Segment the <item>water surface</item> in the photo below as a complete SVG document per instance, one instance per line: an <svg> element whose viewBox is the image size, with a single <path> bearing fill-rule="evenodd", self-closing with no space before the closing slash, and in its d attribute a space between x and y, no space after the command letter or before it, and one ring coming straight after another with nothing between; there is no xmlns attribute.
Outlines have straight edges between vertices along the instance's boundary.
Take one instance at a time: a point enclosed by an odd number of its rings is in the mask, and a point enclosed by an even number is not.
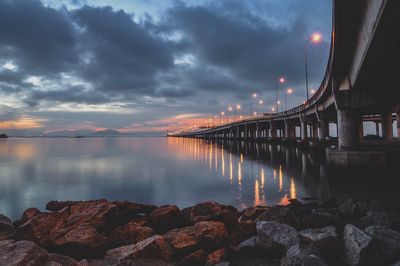
<svg viewBox="0 0 400 266"><path fill-rule="evenodd" d="M322 156L303 152L298 149L276 145L239 142L210 142L202 140L158 137L146 138L21 139L12 139L0 140L0 212L15 219L19 217L26 208L33 207L42 209L49 200L85 200L103 198L111 200L126 200L159 205L168 204L175 204L182 208L208 199L232 205L241 209L249 206L262 205L287 204L290 198L316 197L321 199L355 193L360 190L361 184L344 182L345 184L338 183L328 177L326 167ZM380 182L374 181L372 185L367 184L368 191L378 192Z"/></svg>

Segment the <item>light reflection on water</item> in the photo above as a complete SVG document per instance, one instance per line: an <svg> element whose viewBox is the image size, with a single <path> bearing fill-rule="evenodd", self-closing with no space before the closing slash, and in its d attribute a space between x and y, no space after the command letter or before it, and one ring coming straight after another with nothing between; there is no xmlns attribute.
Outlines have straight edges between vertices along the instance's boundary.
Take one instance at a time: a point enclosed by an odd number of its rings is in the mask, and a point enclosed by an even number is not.
<svg viewBox="0 0 400 266"><path fill-rule="evenodd" d="M113 200L126 200L160 205L167 204L175 204L182 208L207 200L212 200L242 208L258 205L288 204L290 199L314 196L323 199L331 197L331 185L327 178L325 165L318 160L319 156L313 156L297 149L274 145L239 142L211 142L195 139L161 138L95 138L73 139L9 139L0 141L0 212L17 219L25 209L31 207L43 208L46 202L52 200L84 200L102 198Z"/></svg>

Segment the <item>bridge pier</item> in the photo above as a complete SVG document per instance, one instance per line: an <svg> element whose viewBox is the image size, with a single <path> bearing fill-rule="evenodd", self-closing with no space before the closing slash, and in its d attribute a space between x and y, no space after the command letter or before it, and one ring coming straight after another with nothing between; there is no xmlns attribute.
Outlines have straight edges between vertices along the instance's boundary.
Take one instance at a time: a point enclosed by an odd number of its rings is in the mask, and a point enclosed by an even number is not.
<svg viewBox="0 0 400 266"><path fill-rule="evenodd" d="M329 137L329 120L325 119L320 119L319 122L318 132L318 136L319 140L326 140L327 137Z"/></svg>
<svg viewBox="0 0 400 266"><path fill-rule="evenodd" d="M303 118L299 118L301 119L300 124L300 129L301 139L302 141L306 141L307 139L307 124L304 117Z"/></svg>
<svg viewBox="0 0 400 266"><path fill-rule="evenodd" d="M396 114L397 128L397 137L400 138L400 112L397 112Z"/></svg>
<svg viewBox="0 0 400 266"><path fill-rule="evenodd" d="M343 110L337 109L337 119L338 123L337 127L338 129L338 133L339 149L355 149L359 144L359 127L360 119L358 114L355 110L349 109L341 109Z"/></svg>
<svg viewBox="0 0 400 266"><path fill-rule="evenodd" d="M393 140L393 132L392 117L392 113L390 112L386 112L381 115L382 119L382 137L387 140Z"/></svg>

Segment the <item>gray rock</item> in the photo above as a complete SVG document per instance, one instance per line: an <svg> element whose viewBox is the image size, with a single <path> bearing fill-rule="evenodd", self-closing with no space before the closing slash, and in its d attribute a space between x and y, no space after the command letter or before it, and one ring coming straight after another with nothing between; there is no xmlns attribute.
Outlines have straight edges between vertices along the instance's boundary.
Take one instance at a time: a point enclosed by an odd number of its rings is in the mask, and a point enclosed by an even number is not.
<svg viewBox="0 0 400 266"><path fill-rule="evenodd" d="M340 215L344 217L354 217L363 215L365 212L360 204L356 202L352 199L347 199L345 200L341 200L338 205L338 207L337 209Z"/></svg>
<svg viewBox="0 0 400 266"><path fill-rule="evenodd" d="M299 234L300 242L305 244L308 245L313 245L322 251L329 250L333 248L337 245L338 237L335 227L331 226L320 229L306 229L299 232Z"/></svg>
<svg viewBox="0 0 400 266"><path fill-rule="evenodd" d="M374 251L373 242L372 238L367 234L358 228L350 224L347 224L344 229L343 234L343 238L345 250L345 260L346 264L351 265L373 265L374 260L377 259L374 255Z"/></svg>
<svg viewBox="0 0 400 266"><path fill-rule="evenodd" d="M391 218L389 214L385 212L367 212L366 216L364 216L361 220L364 227L373 226L385 226L391 228L393 225Z"/></svg>
<svg viewBox="0 0 400 266"><path fill-rule="evenodd" d="M285 252L292 246L299 242L298 233L295 229L288 225L275 222L259 221L256 225L258 245L265 249L272 249L281 250Z"/></svg>
<svg viewBox="0 0 400 266"><path fill-rule="evenodd" d="M400 260L398 260L398 261L390 265L393 266L400 266Z"/></svg>
<svg viewBox="0 0 400 266"><path fill-rule="evenodd" d="M244 242L240 243L238 247L239 251L247 250L256 248L258 244L257 237L258 236L253 236L255 237L252 237L243 241Z"/></svg>
<svg viewBox="0 0 400 266"><path fill-rule="evenodd" d="M280 265L283 266L327 266L327 264L319 257L315 255L308 255L304 256L301 256L285 257L282 259Z"/></svg>
<svg viewBox="0 0 400 266"><path fill-rule="evenodd" d="M44 265L47 266L54 266L58 265L67 266L75 266L78 262L74 259L70 257L57 254L50 253L49 255L48 253L48 262Z"/></svg>
<svg viewBox="0 0 400 266"><path fill-rule="evenodd" d="M33 242L28 241L3 240L5 241L0 241L0 265L16 265L20 266L25 265L43 265L47 262L48 258L48 253Z"/></svg>
<svg viewBox="0 0 400 266"><path fill-rule="evenodd" d="M382 226L372 226L365 229L364 231L372 237L374 241L374 245L381 261L386 264L391 263L399 259L400 259L400 233L398 232Z"/></svg>

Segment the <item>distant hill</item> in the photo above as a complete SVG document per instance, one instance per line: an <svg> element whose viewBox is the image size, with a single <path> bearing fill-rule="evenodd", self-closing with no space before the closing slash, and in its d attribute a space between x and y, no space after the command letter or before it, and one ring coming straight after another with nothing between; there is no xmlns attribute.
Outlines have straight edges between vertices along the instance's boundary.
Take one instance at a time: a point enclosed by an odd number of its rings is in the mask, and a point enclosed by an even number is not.
<svg viewBox="0 0 400 266"><path fill-rule="evenodd" d="M93 135L96 136L120 136L125 135L119 131L111 129L105 129L107 130L102 130L94 132Z"/></svg>

